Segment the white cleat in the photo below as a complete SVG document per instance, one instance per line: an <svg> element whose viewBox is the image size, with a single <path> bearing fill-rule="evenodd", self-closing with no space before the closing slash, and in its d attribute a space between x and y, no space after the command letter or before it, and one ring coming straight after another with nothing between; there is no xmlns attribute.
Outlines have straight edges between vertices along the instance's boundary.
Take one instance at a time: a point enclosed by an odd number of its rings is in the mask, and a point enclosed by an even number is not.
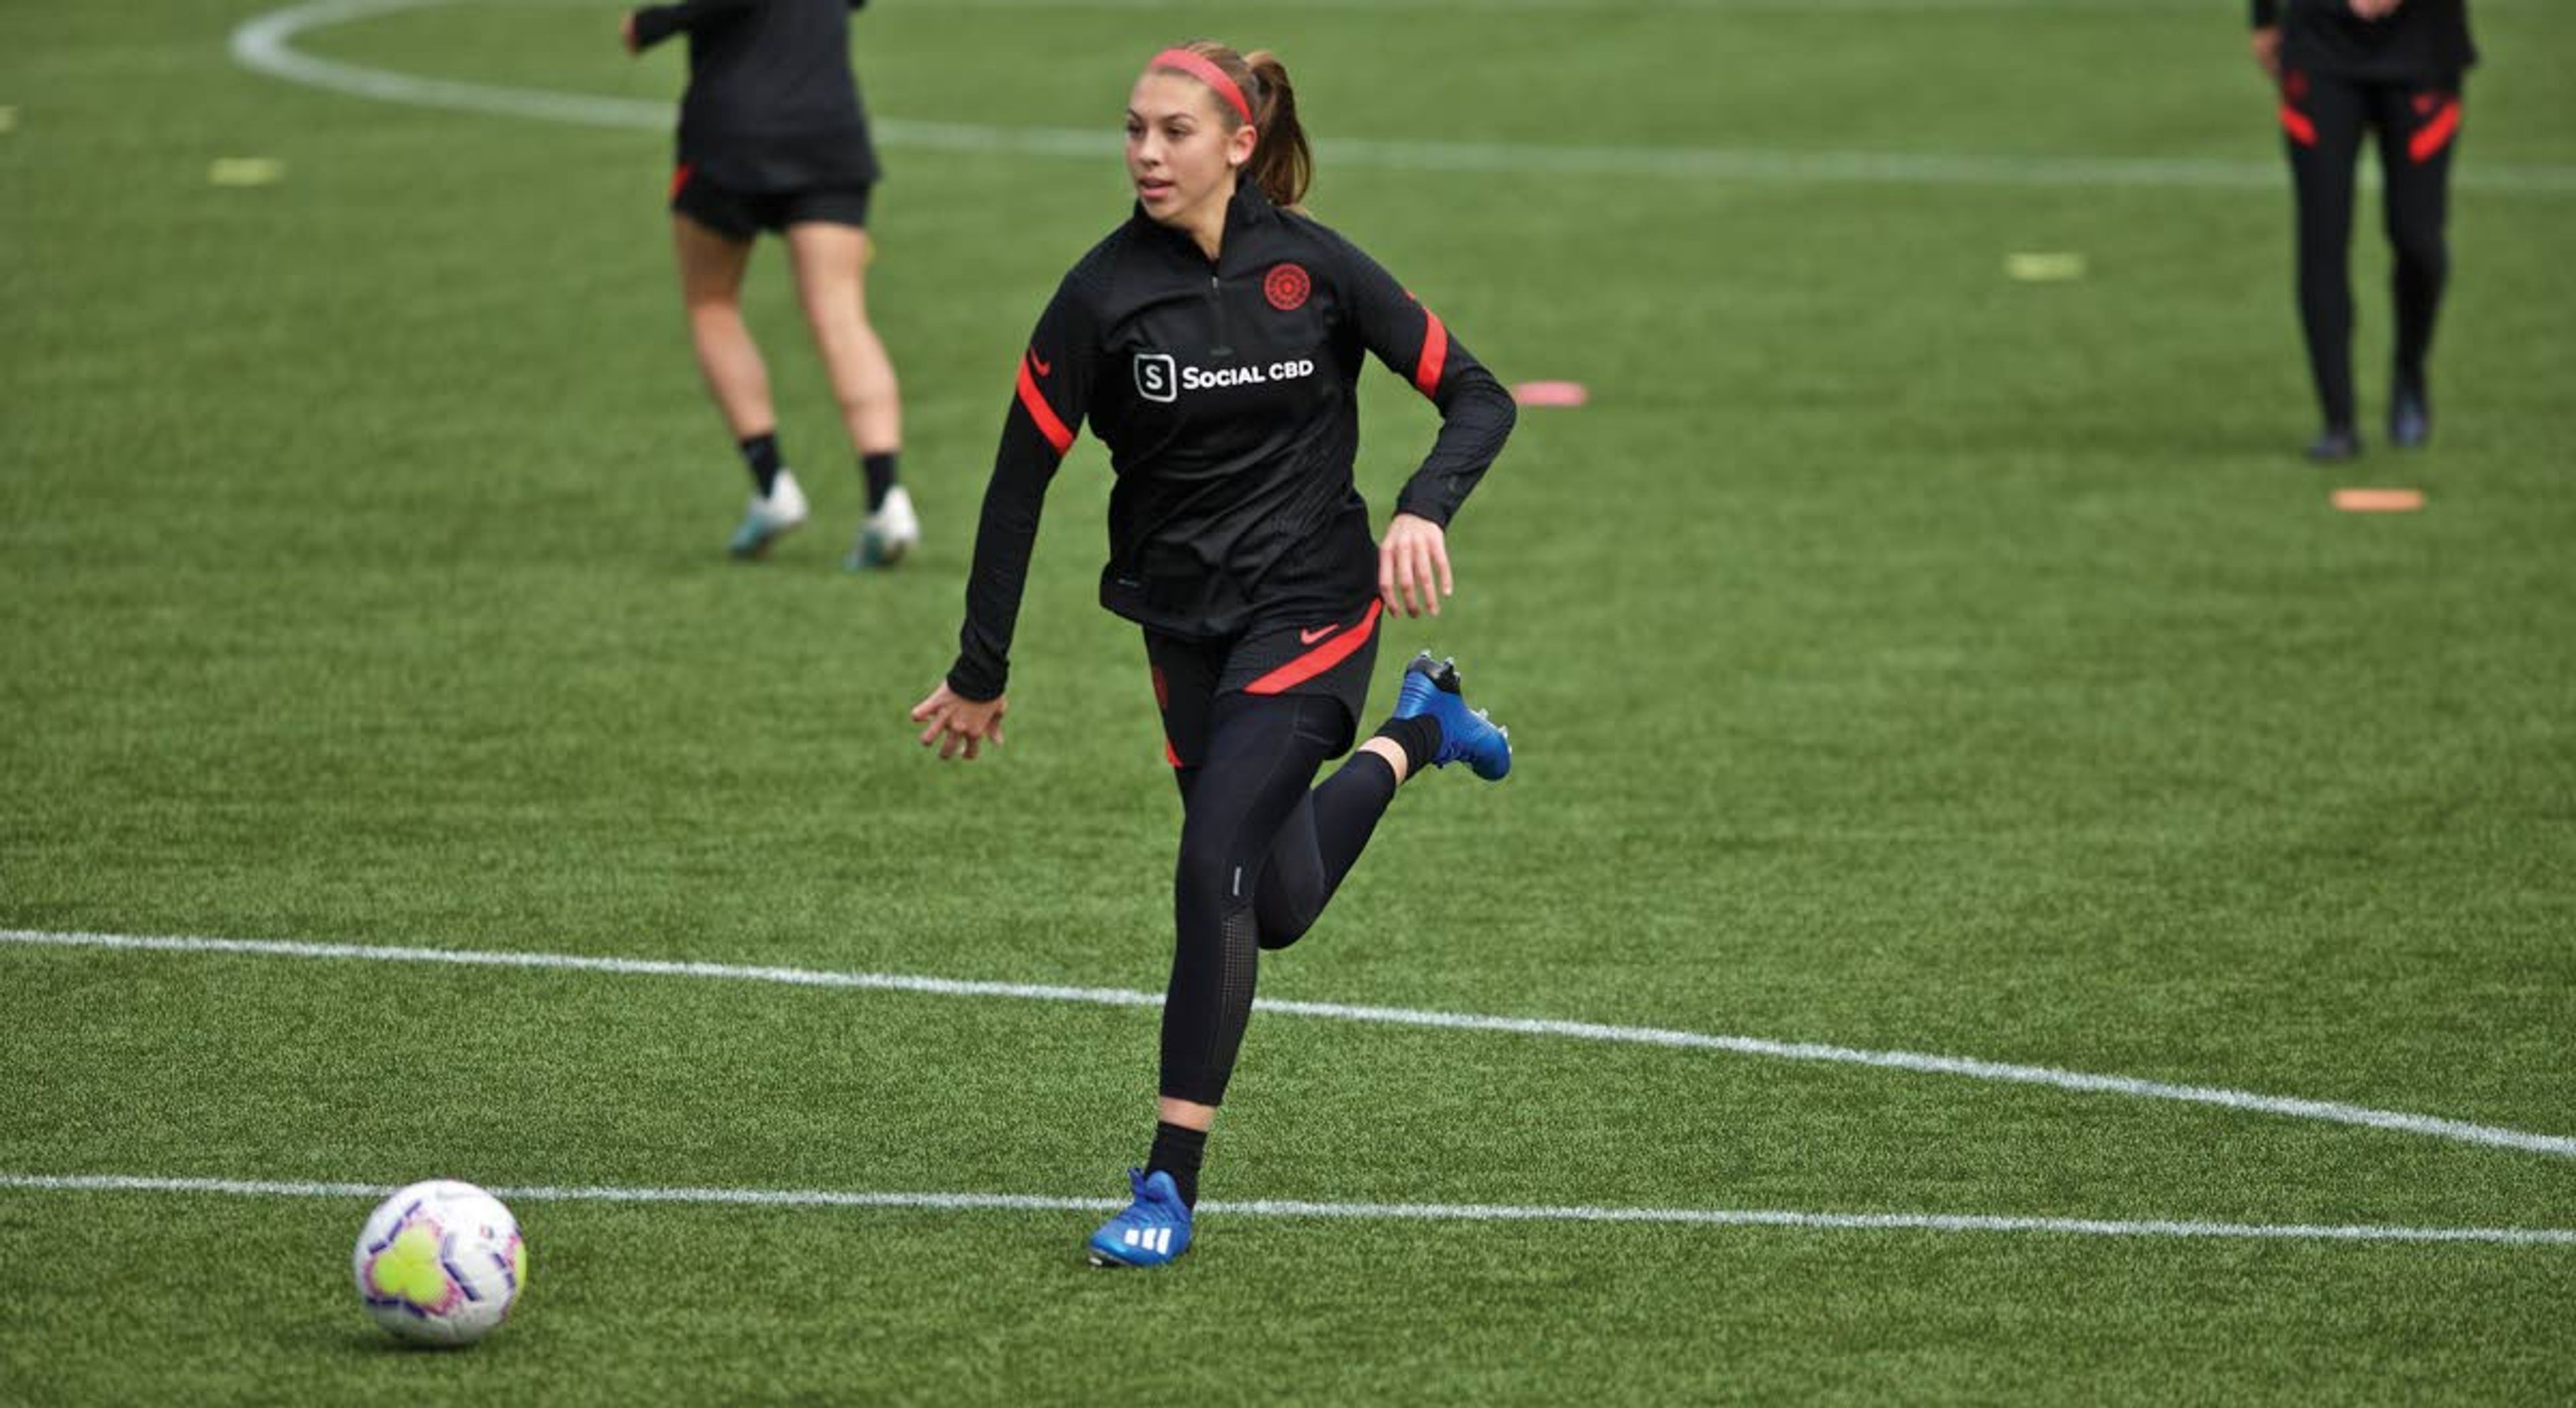
<svg viewBox="0 0 2576 1408"><path fill-rule="evenodd" d="M890 489L881 506L864 521L845 564L852 571L889 568L899 563L920 539L920 524L907 490L899 485Z"/></svg>
<svg viewBox="0 0 2576 1408"><path fill-rule="evenodd" d="M807 501L791 470L780 468L767 495L755 494L729 545L729 554L742 561L765 558L778 539L804 523L810 514Z"/></svg>

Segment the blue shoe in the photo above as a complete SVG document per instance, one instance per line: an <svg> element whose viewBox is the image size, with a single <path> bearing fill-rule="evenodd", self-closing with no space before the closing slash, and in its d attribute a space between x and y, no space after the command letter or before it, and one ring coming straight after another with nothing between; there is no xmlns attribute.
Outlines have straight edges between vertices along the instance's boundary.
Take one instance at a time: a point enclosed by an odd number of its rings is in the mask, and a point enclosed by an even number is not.
<svg viewBox="0 0 2576 1408"><path fill-rule="evenodd" d="M1508 730L1491 722L1482 710L1472 710L1464 703L1454 661L1436 661L1425 651L1407 665L1393 716L1401 719L1429 715L1439 722L1443 740L1432 762L1435 767L1465 760L1477 776L1490 782L1507 776L1512 762Z"/></svg>
<svg viewBox="0 0 2576 1408"><path fill-rule="evenodd" d="M2404 449L2422 448L2430 439L2430 413L2422 379L2401 376L2396 379L2389 416L2389 436L2391 444Z"/></svg>
<svg viewBox="0 0 2576 1408"><path fill-rule="evenodd" d="M2357 434L2351 427L2330 425L2306 448L2306 457L2313 463L2338 463L2356 459L2363 450Z"/></svg>
<svg viewBox="0 0 2576 1408"><path fill-rule="evenodd" d="M1154 1267L1170 1263L1188 1250L1192 1240L1192 1215L1169 1173L1129 1170L1134 1199L1130 1206L1100 1227L1088 1241L1090 1264L1101 1267Z"/></svg>

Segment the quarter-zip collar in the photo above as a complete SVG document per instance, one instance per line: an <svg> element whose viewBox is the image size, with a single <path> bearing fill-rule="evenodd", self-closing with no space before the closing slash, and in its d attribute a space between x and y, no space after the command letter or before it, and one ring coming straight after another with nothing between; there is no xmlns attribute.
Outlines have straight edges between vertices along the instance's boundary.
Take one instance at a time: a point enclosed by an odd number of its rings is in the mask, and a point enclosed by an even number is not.
<svg viewBox="0 0 2576 1408"><path fill-rule="evenodd" d="M1226 256L1234 253L1240 245L1237 235L1276 218L1277 208L1247 174L1238 173L1236 189L1227 206L1224 238L1218 260L1209 261L1187 231L1162 224L1146 213L1139 201L1132 206L1131 221L1141 226L1179 252L1206 265L1222 268Z"/></svg>

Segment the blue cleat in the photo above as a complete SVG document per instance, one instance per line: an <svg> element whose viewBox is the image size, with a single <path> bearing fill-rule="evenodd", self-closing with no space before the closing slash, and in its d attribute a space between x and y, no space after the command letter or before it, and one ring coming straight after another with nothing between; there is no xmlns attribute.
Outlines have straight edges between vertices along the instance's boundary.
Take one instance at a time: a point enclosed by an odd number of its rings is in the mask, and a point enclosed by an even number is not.
<svg viewBox="0 0 2576 1408"><path fill-rule="evenodd" d="M1471 710L1464 701L1453 659L1436 662L1426 651L1407 664L1393 716L1406 719L1430 714L1440 725L1443 740L1432 764L1441 767L1464 760L1478 777L1492 782L1508 775L1512 761L1508 730L1491 722L1482 710Z"/></svg>
<svg viewBox="0 0 2576 1408"><path fill-rule="evenodd" d="M1129 1174L1134 1197L1129 1207L1101 1226L1088 1241L1090 1264L1100 1267L1154 1267L1169 1264L1188 1250L1192 1240L1192 1215L1169 1173L1130 1169Z"/></svg>

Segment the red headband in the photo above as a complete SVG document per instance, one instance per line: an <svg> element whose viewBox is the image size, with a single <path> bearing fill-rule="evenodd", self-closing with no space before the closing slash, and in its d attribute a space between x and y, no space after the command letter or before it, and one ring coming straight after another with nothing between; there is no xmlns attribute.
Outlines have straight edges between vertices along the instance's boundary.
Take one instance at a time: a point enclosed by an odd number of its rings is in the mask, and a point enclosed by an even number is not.
<svg viewBox="0 0 2576 1408"><path fill-rule="evenodd" d="M1253 122L1252 109L1239 86L1216 63L1193 51L1177 47L1164 50L1154 57L1148 66L1179 69L1202 81L1228 102L1247 125Z"/></svg>

